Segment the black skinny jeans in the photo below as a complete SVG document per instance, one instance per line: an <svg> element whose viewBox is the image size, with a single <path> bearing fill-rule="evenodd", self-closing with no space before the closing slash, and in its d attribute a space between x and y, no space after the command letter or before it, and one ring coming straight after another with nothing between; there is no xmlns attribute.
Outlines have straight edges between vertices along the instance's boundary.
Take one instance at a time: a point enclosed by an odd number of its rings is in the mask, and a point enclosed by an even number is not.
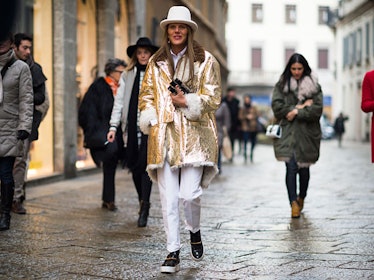
<svg viewBox="0 0 374 280"><path fill-rule="evenodd" d="M304 199L306 197L309 183L310 175L309 167L305 168L299 168L296 161L294 156L292 156L292 157L288 163L286 161L286 184L290 203L291 203L297 199L297 196ZM297 195L297 174L299 174L299 195Z"/></svg>
<svg viewBox="0 0 374 280"><path fill-rule="evenodd" d="M7 157L0 157L0 175L1 185L12 185L12 187L14 187L13 168L15 160L15 157L9 156Z"/></svg>

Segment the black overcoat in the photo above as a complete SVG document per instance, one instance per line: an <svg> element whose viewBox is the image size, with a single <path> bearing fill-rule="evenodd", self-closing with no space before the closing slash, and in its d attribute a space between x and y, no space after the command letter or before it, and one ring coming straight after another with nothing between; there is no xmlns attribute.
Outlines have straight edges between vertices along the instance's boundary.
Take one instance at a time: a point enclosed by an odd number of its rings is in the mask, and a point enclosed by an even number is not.
<svg viewBox="0 0 374 280"><path fill-rule="evenodd" d="M107 135L110 125L109 125L114 99L112 90L103 77L100 77L92 83L85 95L79 107L78 121L84 132L84 146L90 149L94 162L99 165L106 153L97 152L100 150L105 150L107 144Z"/></svg>

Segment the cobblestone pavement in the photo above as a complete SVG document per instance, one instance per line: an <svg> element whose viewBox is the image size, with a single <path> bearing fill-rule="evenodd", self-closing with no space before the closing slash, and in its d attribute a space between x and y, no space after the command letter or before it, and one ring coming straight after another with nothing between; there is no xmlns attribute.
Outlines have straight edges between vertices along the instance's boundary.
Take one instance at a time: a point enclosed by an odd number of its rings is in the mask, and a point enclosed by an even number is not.
<svg viewBox="0 0 374 280"><path fill-rule="evenodd" d="M118 212L109 212L101 208L101 173L28 188L26 206L29 214L23 215L12 214L11 229L0 233L0 279L314 279L374 279L374 165L370 163L370 148L368 143L343 142L343 148L338 148L336 140L322 142L320 162L311 167L310 187L301 219L291 219L284 180L285 170L284 164L274 159L272 147L268 145L257 145L253 163L244 163L241 155L236 155L233 164L224 164L222 173L204 193L202 203L202 235L206 253L203 261L194 263L189 256L189 234L182 228L181 271L174 275L160 274L159 266L167 255L157 185L152 190L152 204L147 228L136 228L138 205L135 189L127 171L118 169L116 196Z"/></svg>

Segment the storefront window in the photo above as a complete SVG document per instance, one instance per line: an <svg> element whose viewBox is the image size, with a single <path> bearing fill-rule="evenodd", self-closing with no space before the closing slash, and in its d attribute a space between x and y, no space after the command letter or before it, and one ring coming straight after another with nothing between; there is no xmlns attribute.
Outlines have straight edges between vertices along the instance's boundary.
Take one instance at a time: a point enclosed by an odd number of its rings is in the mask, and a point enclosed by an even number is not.
<svg viewBox="0 0 374 280"><path fill-rule="evenodd" d="M25 6L23 11L26 15L27 22L32 22L32 32L24 29L29 25L25 22L25 27L17 32L25 32L31 34L33 37L33 54L34 60L40 64L47 79L46 84L50 105L49 109L39 128L39 139L33 142L30 149L30 159L28 173L28 179L52 174L54 170L53 165L53 113L53 82L53 73L52 69L53 53L52 42L53 38L52 25L52 1L35 0L33 2L33 6Z"/></svg>
<svg viewBox="0 0 374 280"><path fill-rule="evenodd" d="M76 67L77 77L77 82L79 90L77 94L77 104L79 105L91 83L96 79L98 70L97 67L97 38L95 34L97 34L96 25L96 0L91 0L83 1L77 0L77 47L77 63ZM83 131L80 127L78 127L77 160L76 165L77 169L93 167L94 164L91 158L89 150L84 148L83 143L84 138Z"/></svg>

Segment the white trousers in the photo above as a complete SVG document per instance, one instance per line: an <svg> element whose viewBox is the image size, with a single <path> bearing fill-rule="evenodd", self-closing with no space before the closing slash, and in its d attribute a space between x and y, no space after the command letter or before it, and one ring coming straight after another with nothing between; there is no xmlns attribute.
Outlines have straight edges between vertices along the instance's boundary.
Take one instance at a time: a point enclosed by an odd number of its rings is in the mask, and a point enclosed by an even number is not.
<svg viewBox="0 0 374 280"><path fill-rule="evenodd" d="M202 189L200 185L201 179L203 172L203 167L184 167L174 170L171 169L166 160L164 167L157 169L157 177L162 209L164 227L167 237L167 249L170 253L181 249L180 239L179 199L182 202L184 210L186 229L194 233L200 230L200 209L201 211L200 197L202 194Z"/></svg>

